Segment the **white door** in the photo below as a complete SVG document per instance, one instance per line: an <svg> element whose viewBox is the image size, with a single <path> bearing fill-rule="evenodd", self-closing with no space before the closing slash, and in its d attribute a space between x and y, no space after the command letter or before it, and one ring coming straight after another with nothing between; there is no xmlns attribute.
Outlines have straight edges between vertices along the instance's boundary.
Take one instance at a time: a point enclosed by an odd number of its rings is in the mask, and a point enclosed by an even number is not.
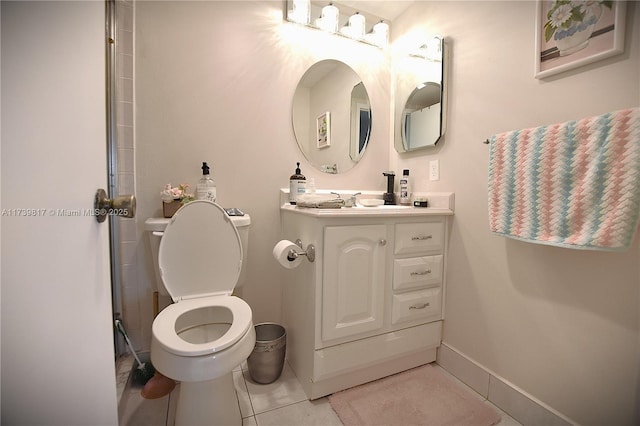
<svg viewBox="0 0 640 426"><path fill-rule="evenodd" d="M117 412L109 269L108 222L99 224L90 213L96 188L107 188L105 85L105 3L98 1L74 2L1 1L0 5L1 19L1 187L1 291L1 424L94 425L117 425Z"/></svg>
<svg viewBox="0 0 640 426"><path fill-rule="evenodd" d="M386 253L386 225L361 225L359 226L331 226L325 228L324 237L323 285L322 310L322 339L325 341L377 330L383 326L384 304L384 288Z"/></svg>

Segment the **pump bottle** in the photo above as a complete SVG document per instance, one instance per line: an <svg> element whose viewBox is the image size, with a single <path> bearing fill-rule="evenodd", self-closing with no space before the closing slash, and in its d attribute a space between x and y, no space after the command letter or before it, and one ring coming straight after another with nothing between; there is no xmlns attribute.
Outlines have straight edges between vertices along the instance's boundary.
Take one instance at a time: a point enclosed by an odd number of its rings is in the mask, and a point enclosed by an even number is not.
<svg viewBox="0 0 640 426"><path fill-rule="evenodd" d="M206 200L214 202L216 201L216 185L214 181L210 175L210 169L206 162L203 162L202 168L203 176L199 181L196 187L196 198L199 200Z"/></svg>
<svg viewBox="0 0 640 426"><path fill-rule="evenodd" d="M294 174L290 178L290 183L289 200L290 204L295 205L297 200L298 196L305 193L306 189L306 179L304 175L302 175L299 162L296 162L297 166Z"/></svg>

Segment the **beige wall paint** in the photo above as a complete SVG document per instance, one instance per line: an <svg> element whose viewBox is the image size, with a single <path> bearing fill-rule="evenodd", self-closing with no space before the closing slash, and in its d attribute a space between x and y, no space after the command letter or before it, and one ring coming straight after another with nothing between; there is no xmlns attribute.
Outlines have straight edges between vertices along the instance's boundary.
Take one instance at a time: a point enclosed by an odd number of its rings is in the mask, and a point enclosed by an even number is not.
<svg viewBox="0 0 640 426"><path fill-rule="evenodd" d="M448 126L443 143L432 152L399 156L391 149L391 169L410 168L417 190L455 190L456 208L451 235L447 271L446 312L443 340L458 351L579 424L631 424L640 399L638 391L640 258L638 239L629 251L622 253L589 252L543 246L514 241L489 234L486 189L489 147L481 142L494 133L575 119L640 105L640 4L628 3L625 54L540 81L534 78L534 32L535 2L418 2L394 22L394 36L401 40L409 34L429 31L446 35L450 49ZM428 181L427 166L430 159L440 160L441 181Z"/></svg>
<svg viewBox="0 0 640 426"><path fill-rule="evenodd" d="M456 191L456 215L451 228L444 339L452 347L574 421L584 424L630 424L637 401L640 316L639 241L626 253L585 252L526 244L493 236L488 232L486 193L488 147L480 142L497 132L564 121L640 104L640 6L629 3L624 54L542 81L533 78L535 2L418 2L394 22L392 32L397 41L419 34L446 34L450 48L448 126L444 140L434 151L397 155L392 142L389 57L380 50L282 22L282 1L256 2L136 2L136 191L138 198L138 275L142 315L141 326L148 342L151 320L151 265L143 222L148 217L160 215L159 192L165 183L197 183L201 161L211 163L221 205L243 207L252 216L247 283L241 293L253 309L255 322L279 320L281 270L270 254L279 237L278 188L286 186L298 160L306 177L315 177L317 188L385 190L382 170L410 168L415 191ZM325 58L341 59L361 74L371 92L373 125L371 145L360 165L337 177L312 170L297 148L291 125L291 100L299 78L312 63ZM441 181L428 181L427 164L432 158L441 161Z"/></svg>
<svg viewBox="0 0 640 426"><path fill-rule="evenodd" d="M177 184L188 181L195 190L202 160L208 162L217 185L218 200L224 207L238 207L251 214L251 223L247 282L240 293L253 309L255 323L280 320L281 277L284 271L270 254L280 237L279 188L287 188L297 160L307 178L314 177L318 188L385 190L383 173L389 165L388 143L390 108L390 77L387 54L377 48L283 22L282 2L215 1L193 2L142 1L136 3L136 187L138 201L138 279L143 339L148 347L151 320L151 279L153 275L147 238L143 231L144 219L161 215L159 194L165 183ZM339 59L360 73L368 89L373 108L373 126L370 147L361 163L345 174L329 175L313 170L296 146L291 119L292 99L299 79L312 64L321 59Z"/></svg>

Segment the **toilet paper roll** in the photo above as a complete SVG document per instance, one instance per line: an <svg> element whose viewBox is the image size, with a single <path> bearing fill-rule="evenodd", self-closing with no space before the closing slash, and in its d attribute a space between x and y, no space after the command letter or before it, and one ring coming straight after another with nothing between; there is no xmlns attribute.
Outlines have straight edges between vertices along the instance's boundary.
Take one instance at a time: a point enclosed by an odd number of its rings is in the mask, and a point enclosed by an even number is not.
<svg viewBox="0 0 640 426"><path fill-rule="evenodd" d="M284 267L288 269L293 269L300 265L304 258L304 256L299 256L293 260L289 260L289 252L292 250L299 252L303 251L299 246L292 242L288 240L280 240L275 246L273 250L273 255L276 260Z"/></svg>

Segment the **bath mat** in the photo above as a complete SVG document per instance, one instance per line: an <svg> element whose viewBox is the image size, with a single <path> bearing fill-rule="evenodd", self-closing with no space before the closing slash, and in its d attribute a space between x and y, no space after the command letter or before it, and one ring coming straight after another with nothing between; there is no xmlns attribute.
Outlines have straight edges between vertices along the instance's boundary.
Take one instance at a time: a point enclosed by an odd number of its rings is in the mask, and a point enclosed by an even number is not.
<svg viewBox="0 0 640 426"><path fill-rule="evenodd" d="M410 370L336 393L329 397L330 404L345 426L366 425L400 425L405 426L414 425L437 426L490 426L499 422L502 418L496 411L461 386L437 368L428 364Z"/></svg>

